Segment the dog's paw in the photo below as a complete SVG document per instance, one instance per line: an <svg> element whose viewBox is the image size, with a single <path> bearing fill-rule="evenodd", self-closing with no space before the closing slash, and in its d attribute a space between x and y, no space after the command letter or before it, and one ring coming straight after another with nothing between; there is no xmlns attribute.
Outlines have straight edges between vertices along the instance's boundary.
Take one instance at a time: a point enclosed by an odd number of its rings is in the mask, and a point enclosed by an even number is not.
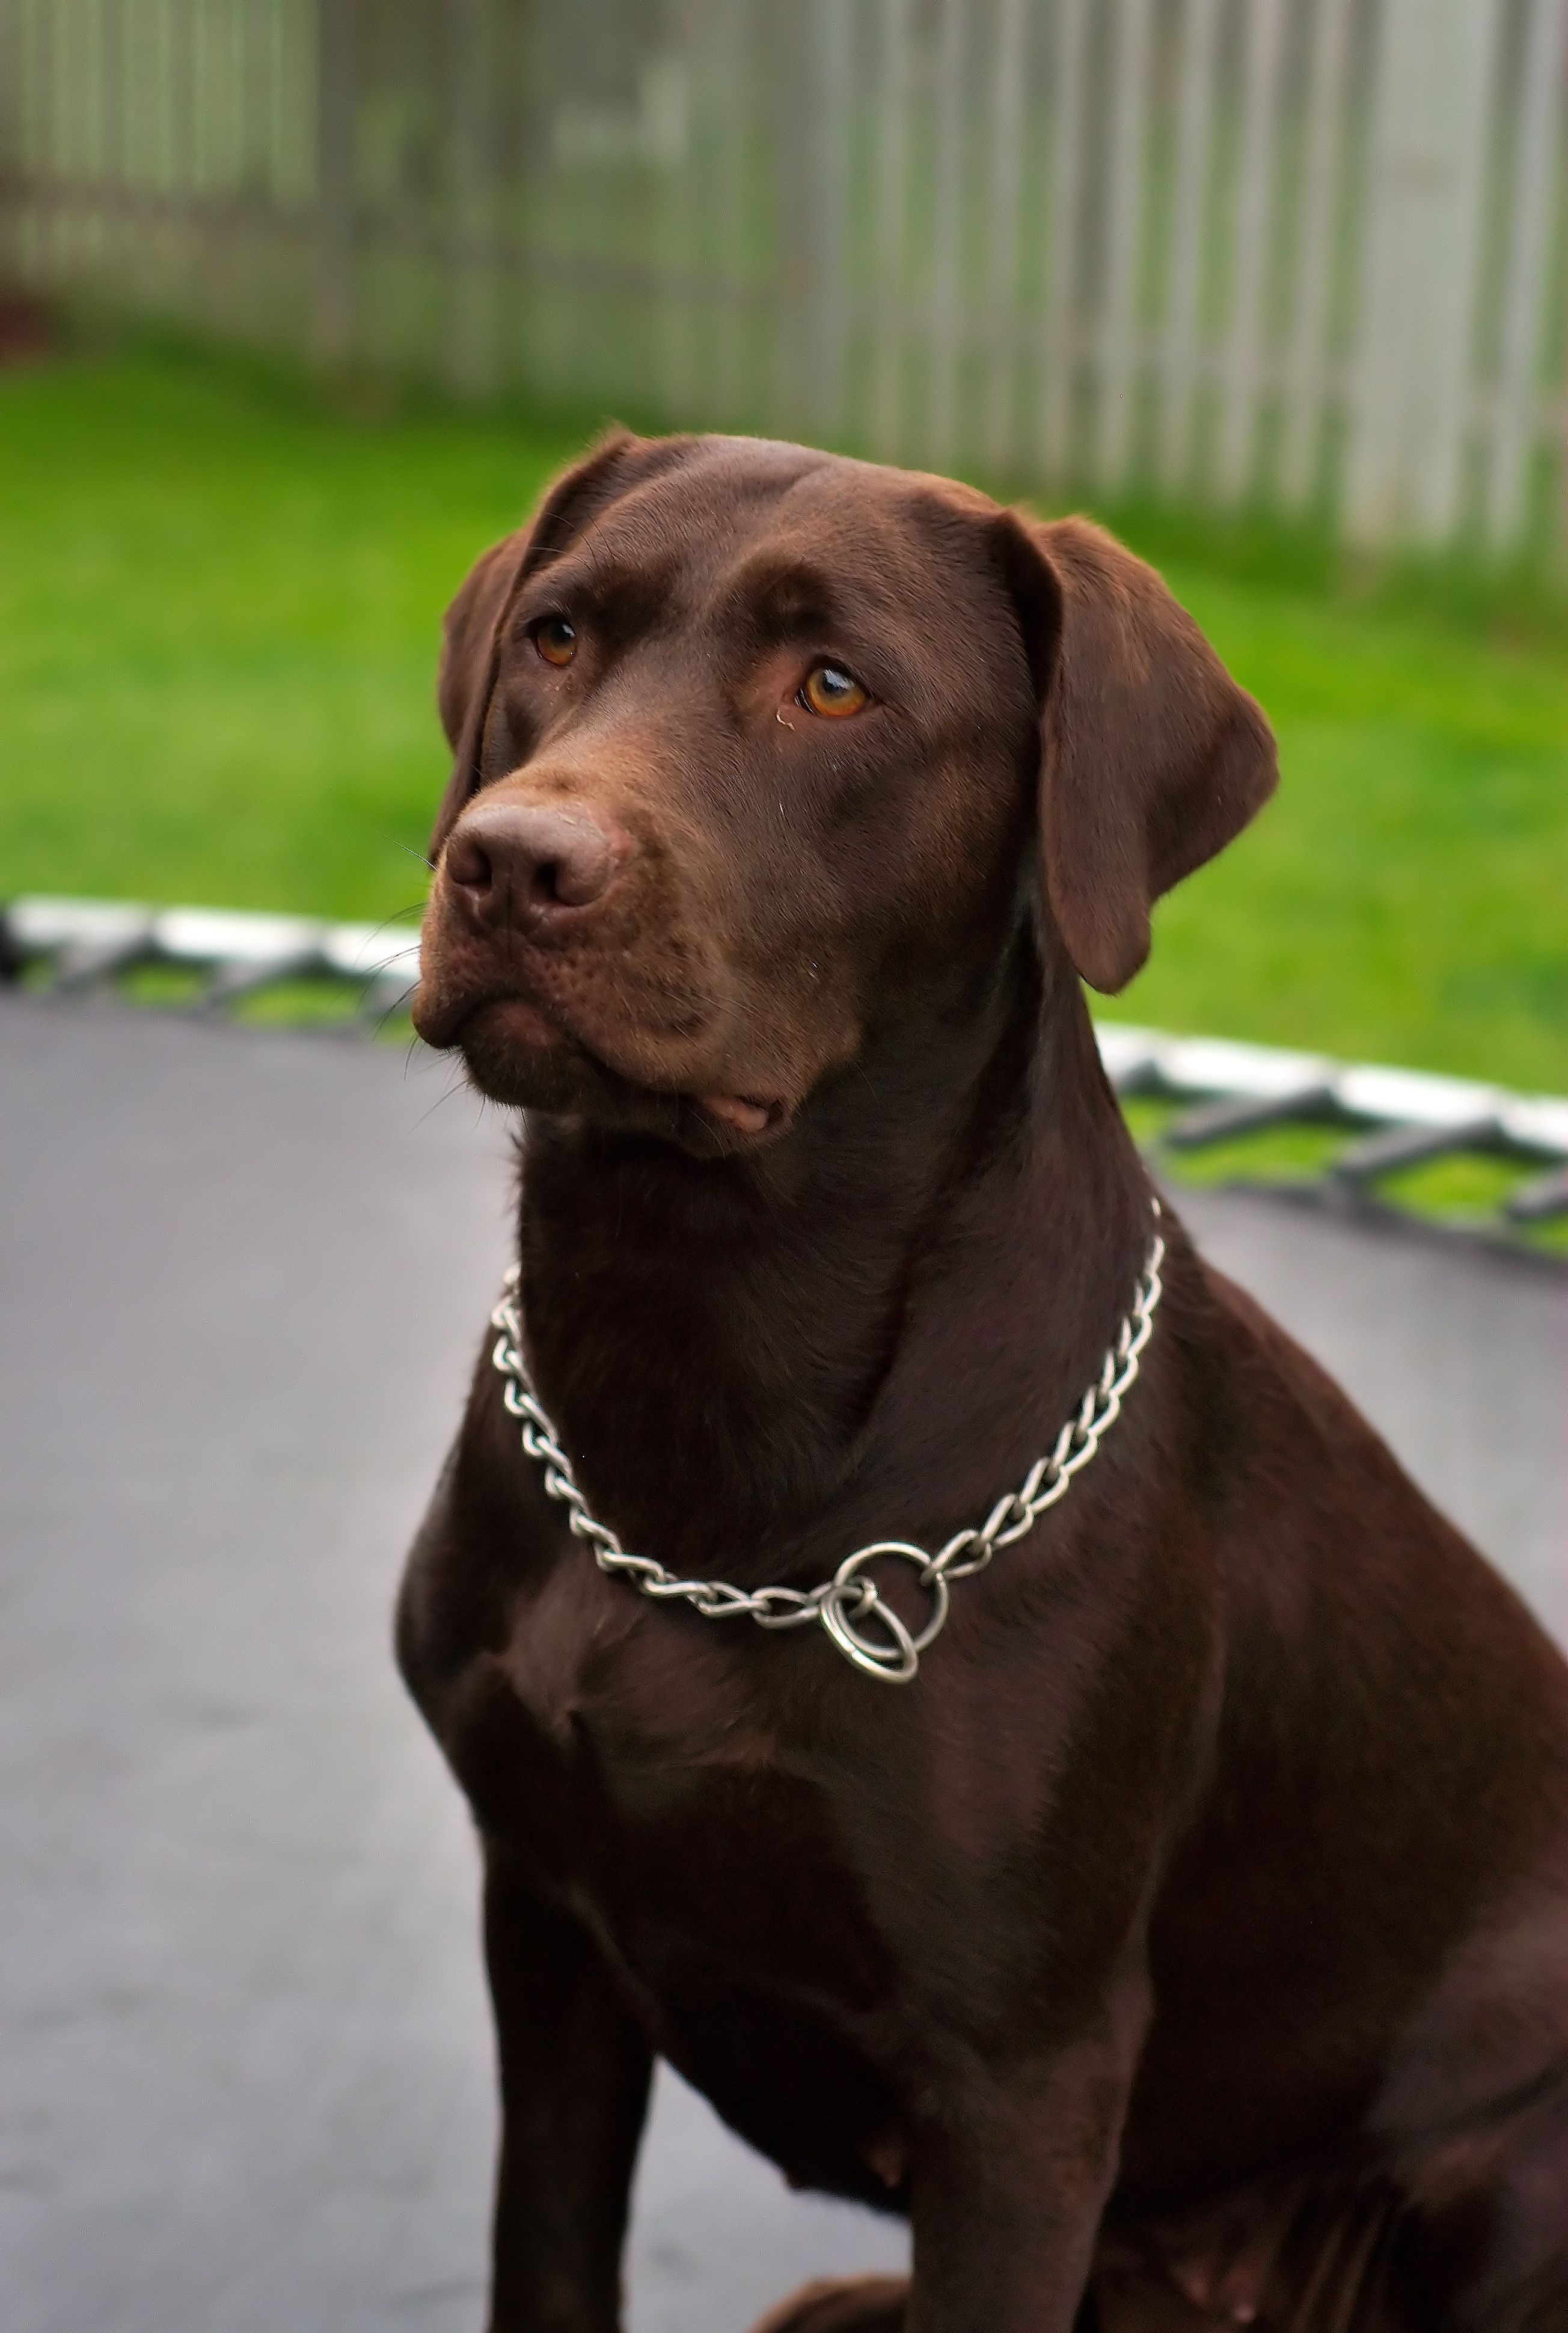
<svg viewBox="0 0 1568 2333"><path fill-rule="evenodd" d="M902 2333L909 2289L907 2278L868 2277L817 2281L803 2286L772 2310L752 2328L752 2333Z"/></svg>

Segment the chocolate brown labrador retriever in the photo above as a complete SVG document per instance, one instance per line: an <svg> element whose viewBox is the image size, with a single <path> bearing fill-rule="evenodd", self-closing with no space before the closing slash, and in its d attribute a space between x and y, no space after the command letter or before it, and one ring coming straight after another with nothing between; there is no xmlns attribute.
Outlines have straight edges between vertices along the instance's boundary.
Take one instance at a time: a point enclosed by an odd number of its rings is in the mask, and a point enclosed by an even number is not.
<svg viewBox="0 0 1568 2333"><path fill-rule="evenodd" d="M505 1383L485 1346L462 1433L413 1555L399 1612L403 1669L478 1819L505 2120L495 2225L493 2333L611 2333L630 2181L654 2057L663 2055L793 2181L909 2214L913 2280L808 2290L771 2321L795 2333L1140 2333L1250 2323L1275 2333L1545 2333L1568 2327L1568 1670L1505 1586L1422 1498L1336 1387L1164 1217L1163 1295L1151 1279L1151 1187L1099 1065L1079 978L1114 992L1146 955L1151 902L1241 829L1275 784L1269 729L1150 571L1085 523L1037 523L948 483L755 440L613 437L555 485L534 523L483 558L451 610L439 696L457 763L440 815L417 1025L523 1120L516 1350ZM1116 1395L1143 1313L1151 1324L1137 1381Z"/></svg>

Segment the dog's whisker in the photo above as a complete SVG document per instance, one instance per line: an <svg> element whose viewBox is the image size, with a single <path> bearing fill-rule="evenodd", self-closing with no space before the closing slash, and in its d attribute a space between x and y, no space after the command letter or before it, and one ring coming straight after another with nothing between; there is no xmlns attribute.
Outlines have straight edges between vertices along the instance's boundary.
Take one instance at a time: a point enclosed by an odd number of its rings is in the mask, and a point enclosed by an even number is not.
<svg viewBox="0 0 1568 2333"><path fill-rule="evenodd" d="M376 1018L375 1030L378 1035L383 1032L394 1016L407 1008L418 987L418 981L409 983L400 993L388 1003ZM416 1032L409 1042L409 1058L421 1042ZM367 983L363 994L368 994L374 984L373 981Z"/></svg>

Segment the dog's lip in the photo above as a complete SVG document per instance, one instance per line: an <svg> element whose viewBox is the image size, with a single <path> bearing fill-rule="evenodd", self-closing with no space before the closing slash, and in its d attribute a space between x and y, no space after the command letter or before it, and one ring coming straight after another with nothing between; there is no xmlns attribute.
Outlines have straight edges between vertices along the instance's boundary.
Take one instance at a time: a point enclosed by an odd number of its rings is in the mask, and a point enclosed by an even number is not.
<svg viewBox="0 0 1568 2333"><path fill-rule="evenodd" d="M666 1100L687 1103L697 1110L726 1147L762 1140L782 1129L790 1116L789 1105L781 1099L717 1090L693 1090L637 1078L569 1026L534 994L511 985L504 989L486 989L425 1010L415 996L415 1020L423 1039L439 1051L461 1045L465 1030L482 1013L498 1009L505 1012L509 1035L532 1050L542 1052L566 1046L625 1084Z"/></svg>
<svg viewBox="0 0 1568 2333"><path fill-rule="evenodd" d="M571 1034L537 997L516 988L485 988L441 999L427 997L422 984L412 1000L411 1013L418 1033L436 1051L447 1051L460 1043L465 1028L480 1013L495 1007L506 1007L523 1042L538 1051L552 1049L566 1041Z"/></svg>

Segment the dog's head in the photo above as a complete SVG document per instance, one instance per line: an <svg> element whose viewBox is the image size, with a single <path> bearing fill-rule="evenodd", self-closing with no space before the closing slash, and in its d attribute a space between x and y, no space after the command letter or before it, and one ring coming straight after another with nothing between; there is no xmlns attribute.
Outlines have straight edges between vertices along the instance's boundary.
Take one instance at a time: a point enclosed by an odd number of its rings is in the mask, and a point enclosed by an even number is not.
<svg viewBox="0 0 1568 2333"><path fill-rule="evenodd" d="M1268 726L1151 571L1083 521L1039 524L952 483L765 441L720 437L645 440L617 433L556 483L534 522L481 558L448 613L438 699L456 763L438 822L416 1025L433 1045L460 1045L476 1082L496 1099L664 1132L703 1154L745 1148L785 1128L822 1080L857 1060L883 1024L955 1010L1005 950L1033 904L1042 938L1099 989L1120 989L1145 959L1152 900L1223 846L1268 797L1277 774Z"/></svg>

